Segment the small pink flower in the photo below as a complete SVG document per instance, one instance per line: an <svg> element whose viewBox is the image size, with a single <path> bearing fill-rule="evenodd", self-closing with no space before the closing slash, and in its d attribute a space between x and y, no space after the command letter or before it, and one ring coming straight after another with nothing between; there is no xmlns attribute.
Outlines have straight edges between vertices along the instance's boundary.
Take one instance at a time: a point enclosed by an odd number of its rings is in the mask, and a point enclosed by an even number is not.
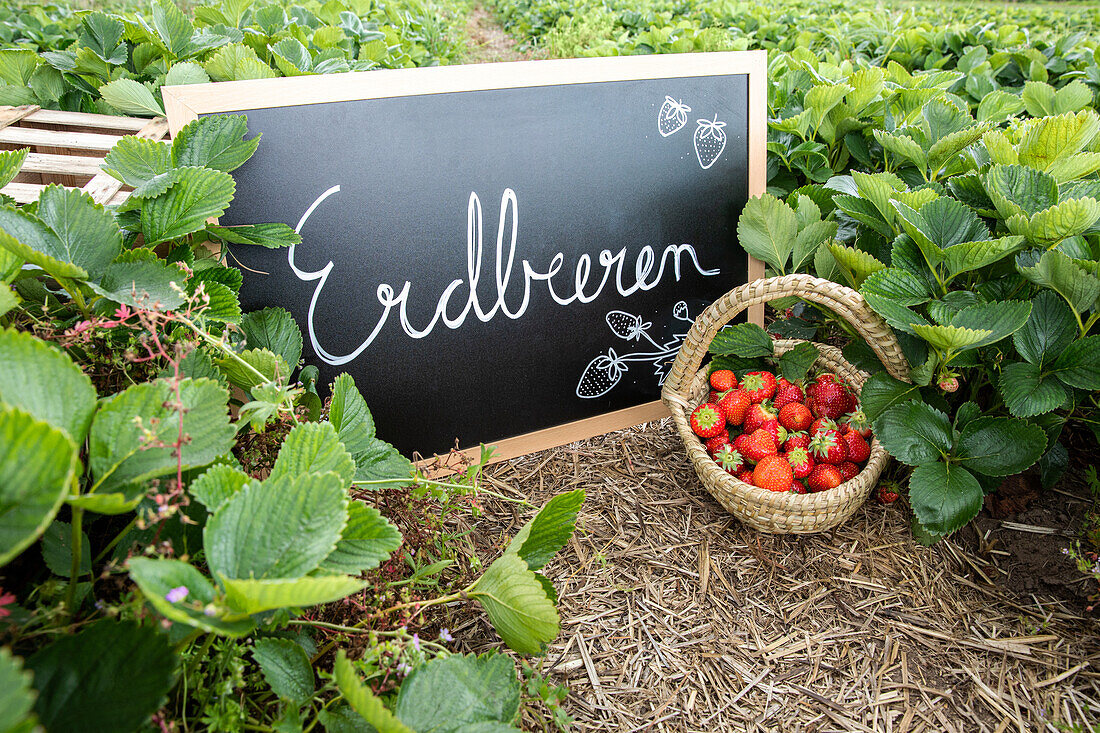
<svg viewBox="0 0 1100 733"><path fill-rule="evenodd" d="M115 317L120 320L123 321L127 320L133 313L127 305L123 304L115 311Z"/></svg>
<svg viewBox="0 0 1100 733"><path fill-rule="evenodd" d="M188 596L189 592L188 588L185 586L179 586L172 589L166 594L165 599L171 603L176 603L182 601Z"/></svg>
<svg viewBox="0 0 1100 733"><path fill-rule="evenodd" d="M0 587L0 619L10 615L11 611L4 607L13 603L16 601L16 596L12 593L3 593Z"/></svg>

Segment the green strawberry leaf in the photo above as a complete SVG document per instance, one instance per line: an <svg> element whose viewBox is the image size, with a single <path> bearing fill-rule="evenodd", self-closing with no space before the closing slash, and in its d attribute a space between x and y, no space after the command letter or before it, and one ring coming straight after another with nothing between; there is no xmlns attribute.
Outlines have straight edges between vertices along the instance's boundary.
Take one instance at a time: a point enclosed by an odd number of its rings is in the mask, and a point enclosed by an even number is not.
<svg viewBox="0 0 1100 733"><path fill-rule="evenodd" d="M178 658L167 637L149 625L143 626L132 620L122 621L102 619L74 634L61 636L26 660L26 667L34 673L34 684L39 693L34 707L41 723L47 730L100 732L137 730L156 712L174 682Z"/></svg>
<svg viewBox="0 0 1100 733"><path fill-rule="evenodd" d="M1019 473L1034 464L1045 451L1047 442L1045 434L1040 427L1023 419L1003 417L981 417L970 422L962 428L956 450L957 459L969 470L991 476L1004 476Z"/></svg>
<svg viewBox="0 0 1100 733"><path fill-rule="evenodd" d="M289 639L268 637L259 639L254 642L252 654L253 658L259 666L266 682L279 698L299 707L311 698L316 688L313 669L308 656L300 645Z"/></svg>
<svg viewBox="0 0 1100 733"><path fill-rule="evenodd" d="M347 499L341 479L333 473L288 476L246 485L222 503L206 524L203 534L208 564L213 575L223 579L294 579L310 573L334 550L348 518Z"/></svg>
<svg viewBox="0 0 1100 733"><path fill-rule="evenodd" d="M1068 394L1055 375L1041 375L1039 365L1024 362L1004 364L998 384L1006 405L1012 415L1023 418L1036 416L1059 408L1066 402Z"/></svg>
<svg viewBox="0 0 1100 733"><path fill-rule="evenodd" d="M937 461L949 454L953 443L952 427L947 415L922 402L909 401L889 407L875 422L875 434L888 452L898 460L913 467Z"/></svg>
<svg viewBox="0 0 1100 733"><path fill-rule="evenodd" d="M770 335L758 325L750 323L741 323L725 327L715 335L708 349L710 353L718 355L731 355L746 358L750 358L773 355L774 349L774 343Z"/></svg>
<svg viewBox="0 0 1100 733"><path fill-rule="evenodd" d="M936 539L954 532L969 522L981 509L984 493L976 478L969 471L956 465L935 461L917 466L910 477L908 495L915 517L929 534Z"/></svg>
<svg viewBox="0 0 1100 733"><path fill-rule="evenodd" d="M534 517L519 530L505 551L507 553L515 553L525 561L531 570L539 570L566 544L573 533L580 508L586 498L583 488L554 496Z"/></svg>

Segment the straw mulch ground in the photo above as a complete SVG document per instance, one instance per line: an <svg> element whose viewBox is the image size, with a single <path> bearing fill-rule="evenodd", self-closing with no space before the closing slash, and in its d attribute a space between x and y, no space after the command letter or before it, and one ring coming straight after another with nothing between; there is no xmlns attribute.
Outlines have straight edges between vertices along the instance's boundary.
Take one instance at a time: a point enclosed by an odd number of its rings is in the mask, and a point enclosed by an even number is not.
<svg viewBox="0 0 1100 733"><path fill-rule="evenodd" d="M562 632L542 665L549 680L570 686L567 707L580 731L977 731L1090 730L1100 718L1100 644L1095 620L1080 617L1060 601L1036 596L1019 597L1000 584L999 554L973 554L958 539L925 549L911 539L905 507L867 504L837 531L813 536L771 536L743 527L705 493L683 455L669 420L498 464L488 471L490 485L502 493L524 496L538 506L556 493L583 486L588 496L572 544L546 569L561 593ZM490 562L534 509L488 498L485 514L472 526L481 556ZM468 650L483 651L501 644L475 607L453 620L454 630Z"/></svg>

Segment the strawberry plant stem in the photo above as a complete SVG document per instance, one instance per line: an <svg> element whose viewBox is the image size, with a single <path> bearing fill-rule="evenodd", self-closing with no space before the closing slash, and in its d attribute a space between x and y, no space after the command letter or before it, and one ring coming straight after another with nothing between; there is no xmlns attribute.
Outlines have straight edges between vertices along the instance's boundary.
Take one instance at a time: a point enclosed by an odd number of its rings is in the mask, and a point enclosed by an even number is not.
<svg viewBox="0 0 1100 733"><path fill-rule="evenodd" d="M533 507L536 506L525 499L512 498L479 486L438 481L429 479L418 478L412 484L424 484L432 486L462 490L467 490L473 488L476 493L483 493L497 499ZM380 479L378 480L358 480L351 482L357 486L384 485L395 483L395 479Z"/></svg>
<svg viewBox="0 0 1100 733"><path fill-rule="evenodd" d="M57 278L57 282L64 288L80 311L85 317L89 316L87 305L79 286L69 278Z"/></svg>
<svg viewBox="0 0 1100 733"><path fill-rule="evenodd" d="M82 557L82 541L83 533L82 529L83 509L79 507L72 507L71 538L72 545L71 552L71 569L69 583L66 594L66 608L70 617L74 616L76 611L75 604L75 593L79 578Z"/></svg>
<svg viewBox="0 0 1100 733"><path fill-rule="evenodd" d="M416 606L418 610L409 618L409 622L429 607L462 599L473 586L471 585L459 592L429 600L398 604L389 608L382 610L364 618L353 627L348 628L358 630L369 621L387 616L391 613L407 608ZM315 663L335 646L335 640L331 640L311 658L311 663ZM320 622L309 622L315 624Z"/></svg>
<svg viewBox="0 0 1100 733"><path fill-rule="evenodd" d="M133 519L107 544L93 560L93 565L99 564L108 553L130 532L137 523L138 519L136 514Z"/></svg>

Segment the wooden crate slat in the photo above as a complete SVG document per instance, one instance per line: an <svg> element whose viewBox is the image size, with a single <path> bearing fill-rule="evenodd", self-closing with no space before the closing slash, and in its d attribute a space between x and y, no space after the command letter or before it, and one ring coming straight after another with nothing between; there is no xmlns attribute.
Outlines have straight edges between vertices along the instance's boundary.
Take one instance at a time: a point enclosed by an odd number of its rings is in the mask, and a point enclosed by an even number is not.
<svg viewBox="0 0 1100 733"><path fill-rule="evenodd" d="M112 205L126 200L130 195L122 183L101 171L102 154L107 152L126 134L159 141L169 136L168 121L162 117L150 119L43 110L33 105L19 107L0 106L0 145L32 148L17 179L1 190L21 204L36 200L48 183L59 183L70 188L79 186L86 180L81 189L98 203ZM65 127L96 130L96 132L74 131ZM74 151L88 151L90 155Z"/></svg>
<svg viewBox="0 0 1100 733"><path fill-rule="evenodd" d="M0 107L0 128L4 128L21 120L41 109L35 105L24 105L16 107Z"/></svg>
<svg viewBox="0 0 1100 733"><path fill-rule="evenodd" d="M6 143L24 146L47 146L57 148L64 148L107 151L121 138L116 135L89 133L77 133L61 131L14 127L9 126L0 130L0 143Z"/></svg>
<svg viewBox="0 0 1100 733"><path fill-rule="evenodd" d="M114 130L135 133L143 128L151 120L141 118L123 117L98 114L60 111L39 109L25 118L28 122L43 123L97 128L103 130Z"/></svg>
<svg viewBox="0 0 1100 733"><path fill-rule="evenodd" d="M24 204L32 202L36 200L43 189L46 187L45 184L25 183L12 182L2 189L2 193L11 196L17 203Z"/></svg>
<svg viewBox="0 0 1100 733"><path fill-rule="evenodd" d="M100 168L104 158L97 157L73 156L30 152L27 156L20 172L49 173L84 176L95 176L102 172Z"/></svg>

